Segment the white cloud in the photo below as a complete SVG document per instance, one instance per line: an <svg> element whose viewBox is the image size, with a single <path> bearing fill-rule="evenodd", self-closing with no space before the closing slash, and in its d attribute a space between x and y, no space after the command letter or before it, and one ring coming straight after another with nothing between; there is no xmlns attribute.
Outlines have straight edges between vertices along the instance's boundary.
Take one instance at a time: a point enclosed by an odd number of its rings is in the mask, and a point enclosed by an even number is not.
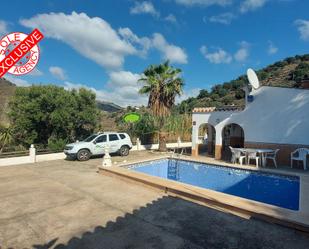
<svg viewBox="0 0 309 249"><path fill-rule="evenodd" d="M224 63L227 64L232 62L232 56L224 50L220 48L217 49L217 51L210 53L205 45L200 48L200 51L206 59L208 59L211 63L218 64Z"/></svg>
<svg viewBox="0 0 309 249"><path fill-rule="evenodd" d="M191 97L196 97L199 93L201 89L199 88L192 88L194 89L185 90L181 96L177 96L175 100L176 105L177 104Z"/></svg>
<svg viewBox="0 0 309 249"><path fill-rule="evenodd" d="M241 13L245 13L249 11L253 11L259 8L263 7L268 0L246 0L243 2L242 3L240 7L240 11Z"/></svg>
<svg viewBox="0 0 309 249"><path fill-rule="evenodd" d="M0 37L1 37L9 33L8 28L8 23L2 20L0 20Z"/></svg>
<svg viewBox="0 0 309 249"><path fill-rule="evenodd" d="M90 59L105 68L113 71L120 70L124 62L126 56L131 55L146 56L149 49L155 48L163 53L163 57L177 63L187 63L187 56L183 49L167 42L161 34L155 33L152 38L144 37L139 37L132 32L129 28L120 28L117 33L106 21L98 17L91 18L84 13L79 13L73 12L69 15L61 13L40 14L29 19L24 19L19 22L28 28L39 28L46 37L57 39L69 45L86 58Z"/></svg>
<svg viewBox="0 0 309 249"><path fill-rule="evenodd" d="M162 34L158 33L154 33L152 37L153 38L144 37L140 38L133 33L129 28L120 28L118 31L121 37L131 44L137 45L140 47L139 50L139 54L143 56L144 56L148 53L149 49L153 48L156 49L161 52L164 59L168 59L173 63L187 64L187 55L183 49L175 45L171 44L168 43Z"/></svg>
<svg viewBox="0 0 309 249"><path fill-rule="evenodd" d="M135 74L129 71L114 71L109 73L109 78L108 85L112 87L119 87L132 86L136 86L138 85L138 81L141 77L141 75L139 74Z"/></svg>
<svg viewBox="0 0 309 249"><path fill-rule="evenodd" d="M268 41L268 47L267 51L269 55L276 54L278 52L278 48L272 43L274 42Z"/></svg>
<svg viewBox="0 0 309 249"><path fill-rule="evenodd" d="M60 40L73 48L83 56L94 61L100 65L107 68L119 68L123 65L125 56L137 53L136 49L129 43L121 39L115 30L104 20L98 17L91 18L84 13L79 13L73 12L69 15L61 13L40 14L29 19L24 19L20 21L21 25L31 28L38 28L47 37Z"/></svg>
<svg viewBox="0 0 309 249"><path fill-rule="evenodd" d="M234 59L239 62L243 62L244 61L248 58L249 54L249 50L250 44L248 42L244 41L243 41L240 43L240 47L234 55Z"/></svg>
<svg viewBox="0 0 309 249"><path fill-rule="evenodd" d="M241 42L240 43L240 48L235 52L233 56L228 52L221 48L217 48L214 52L210 52L208 48L205 46L201 46L200 51L204 57L212 63L217 64L227 64L232 63L233 59L238 62L243 62L249 57L250 51L250 45L247 41L243 41Z"/></svg>
<svg viewBox="0 0 309 249"><path fill-rule="evenodd" d="M146 56L149 49L150 49L151 45L151 41L150 39L146 37L142 37L140 38L136 35L128 28L119 28L118 31L119 34L127 43L134 44L135 47L139 47L137 49L137 53L142 56Z"/></svg>
<svg viewBox="0 0 309 249"><path fill-rule="evenodd" d="M99 90L92 87L82 84L78 84L66 81L64 85L66 89L74 89L85 88L90 90L96 93L97 99L103 101L112 102L121 106L136 106L147 105L148 101L148 97L146 95L142 95L138 93L143 84L138 82L140 76L139 74L135 74L129 71L117 71L109 74L110 78L108 82L109 89L103 89ZM187 98L196 96L199 94L200 88L194 88L185 91L183 95L176 97L176 103L179 103Z"/></svg>
<svg viewBox="0 0 309 249"><path fill-rule="evenodd" d="M192 6L196 5L205 6L217 5L222 6L230 5L232 2L232 0L175 0L176 3L181 4L187 6Z"/></svg>
<svg viewBox="0 0 309 249"><path fill-rule="evenodd" d="M24 80L15 76L11 75L5 75L5 77L3 78L5 78L9 81L20 87L27 87L32 85L26 80Z"/></svg>
<svg viewBox="0 0 309 249"><path fill-rule="evenodd" d="M34 68L31 72L26 75L33 76L42 76L43 74L43 72L36 68Z"/></svg>
<svg viewBox="0 0 309 249"><path fill-rule="evenodd" d="M138 82L140 75L127 71L118 71L116 72L112 72L109 74L110 78L108 81L108 89L103 89L99 90L92 87L89 87L83 84L76 84L66 81L64 84L66 89L73 89L86 88L91 90L96 93L97 99L103 101L112 102L121 106L134 106L147 105L148 97L138 93L139 89L142 87L142 83Z"/></svg>
<svg viewBox="0 0 309 249"><path fill-rule="evenodd" d="M185 64L188 62L187 59L187 55L183 49L179 47L172 44L170 44L165 40L164 36L158 33L155 33L153 36L152 42L152 46L157 49L163 54L163 58L166 59L170 60L170 62L175 63Z"/></svg>
<svg viewBox="0 0 309 249"><path fill-rule="evenodd" d="M309 20L304 20L298 19L300 20L296 20L295 23L298 27L298 30L300 34L300 37L302 40L309 41Z"/></svg>
<svg viewBox="0 0 309 249"><path fill-rule="evenodd" d="M227 25L231 23L233 19L237 18L236 17L233 13L227 12L228 13L223 13L219 15L213 16L212 15L209 19L210 22L223 24Z"/></svg>
<svg viewBox="0 0 309 249"><path fill-rule="evenodd" d="M65 80L67 77L65 71L65 70L60 67L56 66L52 66L50 67L49 68L49 72L56 78L60 80Z"/></svg>
<svg viewBox="0 0 309 249"><path fill-rule="evenodd" d="M174 16L176 15L170 14L164 18L165 21L176 24L177 22L177 18Z"/></svg>
<svg viewBox="0 0 309 249"><path fill-rule="evenodd" d="M149 14L153 16L158 17L160 16L160 13L157 11L152 3L153 2L148 1L144 1L142 2L135 2L135 5L130 9L130 13L133 14Z"/></svg>

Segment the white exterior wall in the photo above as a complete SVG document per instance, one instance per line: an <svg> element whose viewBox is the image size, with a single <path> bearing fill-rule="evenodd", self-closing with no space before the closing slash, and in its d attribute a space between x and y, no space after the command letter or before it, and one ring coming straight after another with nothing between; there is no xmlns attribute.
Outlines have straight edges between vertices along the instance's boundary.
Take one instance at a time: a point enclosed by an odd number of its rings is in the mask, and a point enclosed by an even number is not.
<svg viewBox="0 0 309 249"><path fill-rule="evenodd" d="M235 123L241 126L244 130L245 142L266 143L289 144L309 145L309 90L302 89L288 88L270 87L264 86L251 93L254 97L253 102L247 104L245 110L238 112L223 112L201 113L193 113L193 120L197 125L193 128L192 141L194 144L196 131L201 123L208 123L214 125L216 132L216 145L222 145L222 129L228 124Z"/></svg>
<svg viewBox="0 0 309 249"><path fill-rule="evenodd" d="M40 162L65 159L66 155L62 152L58 153L55 153L39 155L34 155L35 159L33 160L29 154L29 156L25 156L8 158L1 158L0 161L0 167L3 166L7 166L25 164ZM159 144L150 144L146 145L140 145L139 149L137 145L136 145L132 147L132 151L143 150L152 150L157 149L159 148ZM175 148L179 147L180 148L187 147L191 147L193 143L189 142L181 142L177 143L167 143L167 148Z"/></svg>
<svg viewBox="0 0 309 249"><path fill-rule="evenodd" d="M56 160L65 159L66 157L66 155L62 152L58 153L56 153L41 155L36 155L36 162L41 162L45 161Z"/></svg>
<svg viewBox="0 0 309 249"><path fill-rule="evenodd" d="M31 163L30 157L28 156L23 156L19 157L5 158L0 159L0 167L2 166L6 166L15 165Z"/></svg>
<svg viewBox="0 0 309 249"><path fill-rule="evenodd" d="M215 144L220 145L222 144L222 132L220 124L230 116L235 114L235 112L227 111L219 111L221 112L201 113L193 113L192 118L193 122L197 123L195 124L197 125L193 126L192 133L192 142L193 148L196 148L196 146L198 139L198 132L199 128L201 125L206 123L211 125L215 128L216 134L216 139Z"/></svg>

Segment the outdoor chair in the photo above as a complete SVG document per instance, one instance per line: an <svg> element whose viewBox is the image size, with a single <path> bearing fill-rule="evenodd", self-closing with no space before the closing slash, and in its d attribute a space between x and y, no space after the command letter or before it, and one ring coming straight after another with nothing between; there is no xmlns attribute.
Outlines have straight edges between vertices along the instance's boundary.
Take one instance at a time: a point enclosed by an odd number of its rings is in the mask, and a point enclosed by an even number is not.
<svg viewBox="0 0 309 249"><path fill-rule="evenodd" d="M293 161L302 161L303 163L303 167L305 171L307 167L307 155L309 154L309 150L306 148L299 148L297 149L293 152L291 154L291 168L293 168Z"/></svg>
<svg viewBox="0 0 309 249"><path fill-rule="evenodd" d="M249 152L247 155L247 164L249 164L251 160L255 160L256 162L256 167L259 167L259 162L260 158L261 157L257 156L257 152ZM243 160L242 162L243 158L241 161L241 165L243 164Z"/></svg>
<svg viewBox="0 0 309 249"><path fill-rule="evenodd" d="M245 158L245 157L240 150L237 150L237 149L230 146L229 147L230 149L232 154L231 161L231 162L235 164L237 161L238 160L241 165L242 160Z"/></svg>
<svg viewBox="0 0 309 249"><path fill-rule="evenodd" d="M280 149L277 149L273 152L269 152L265 154L265 161L267 161L267 159L272 160L276 168L277 168L277 166L276 157L279 150Z"/></svg>

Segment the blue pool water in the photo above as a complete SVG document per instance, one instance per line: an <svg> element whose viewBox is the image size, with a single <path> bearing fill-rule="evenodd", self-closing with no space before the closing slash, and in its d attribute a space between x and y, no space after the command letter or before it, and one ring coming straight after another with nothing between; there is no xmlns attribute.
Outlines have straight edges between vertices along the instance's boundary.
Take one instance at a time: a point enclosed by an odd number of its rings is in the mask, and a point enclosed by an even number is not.
<svg viewBox="0 0 309 249"><path fill-rule="evenodd" d="M241 169L235 169L227 167L187 161L175 159L164 159L158 160L131 165L129 169L158 177L185 183L200 187L217 191L257 201L293 210L299 210L299 190L300 186L299 177L264 173Z"/></svg>

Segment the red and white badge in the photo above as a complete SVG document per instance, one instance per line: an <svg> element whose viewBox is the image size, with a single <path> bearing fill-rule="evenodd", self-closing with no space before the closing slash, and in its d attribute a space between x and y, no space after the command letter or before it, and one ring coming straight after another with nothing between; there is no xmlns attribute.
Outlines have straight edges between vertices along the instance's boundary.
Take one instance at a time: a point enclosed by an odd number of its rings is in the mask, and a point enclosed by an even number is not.
<svg viewBox="0 0 309 249"><path fill-rule="evenodd" d="M20 32L14 32L7 35L0 39L0 77L2 77L5 73L9 73L18 76L26 74L30 72L34 69L38 62L40 57L40 51L38 46L38 42L43 39L43 35L39 30L35 29L32 33L28 35Z"/></svg>

